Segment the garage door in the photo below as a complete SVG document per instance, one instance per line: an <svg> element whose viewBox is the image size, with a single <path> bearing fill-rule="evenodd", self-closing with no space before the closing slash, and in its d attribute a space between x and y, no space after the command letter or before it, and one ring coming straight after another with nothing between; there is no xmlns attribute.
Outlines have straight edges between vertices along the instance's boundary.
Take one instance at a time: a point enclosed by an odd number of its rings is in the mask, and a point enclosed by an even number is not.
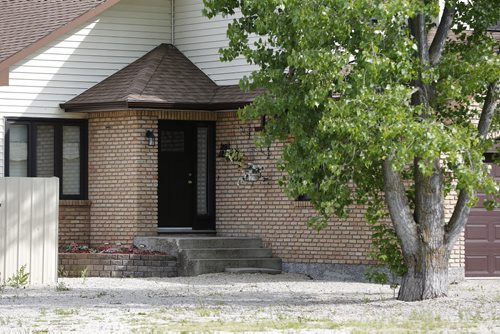
<svg viewBox="0 0 500 334"><path fill-rule="evenodd" d="M492 211L488 211L484 209L482 201L484 197L480 195L480 200L477 206L471 209L469 219L465 229L465 275L468 277L500 277L500 209L498 208ZM498 180L500 180L500 166L493 163L493 154L487 154L485 162L492 165L492 174Z"/></svg>

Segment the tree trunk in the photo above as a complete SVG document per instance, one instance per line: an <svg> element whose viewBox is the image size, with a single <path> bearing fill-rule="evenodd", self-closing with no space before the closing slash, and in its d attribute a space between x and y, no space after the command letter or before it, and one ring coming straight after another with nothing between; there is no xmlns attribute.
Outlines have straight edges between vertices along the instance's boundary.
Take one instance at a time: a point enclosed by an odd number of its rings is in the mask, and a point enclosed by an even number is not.
<svg viewBox="0 0 500 334"><path fill-rule="evenodd" d="M420 252L414 256L405 260L408 266L408 273L402 278L401 287L398 295L398 299L404 301L414 301L437 298L446 296L448 291L448 267L449 253L444 245L438 249L433 250L422 244Z"/></svg>
<svg viewBox="0 0 500 334"><path fill-rule="evenodd" d="M429 176L423 175L418 166L418 159L415 159L414 168L415 192L415 201L414 218L417 224L418 238L418 246L414 252L403 254L408 270L407 274L403 277L398 299L406 301L412 301L436 298L446 296L448 289L448 263L450 252L444 240L445 236L443 178L439 160L433 162L434 173Z"/></svg>
<svg viewBox="0 0 500 334"><path fill-rule="evenodd" d="M385 198L392 222L401 246L404 260L408 270L402 280L398 300L413 301L442 297L447 295L448 287L448 262L453 245L446 241L444 211L443 176L439 160L433 162L434 171L430 176L423 175L418 167L418 158L414 162L414 172L415 190L414 209L412 215L407 199L401 175L393 170L391 164L392 155L383 163Z"/></svg>

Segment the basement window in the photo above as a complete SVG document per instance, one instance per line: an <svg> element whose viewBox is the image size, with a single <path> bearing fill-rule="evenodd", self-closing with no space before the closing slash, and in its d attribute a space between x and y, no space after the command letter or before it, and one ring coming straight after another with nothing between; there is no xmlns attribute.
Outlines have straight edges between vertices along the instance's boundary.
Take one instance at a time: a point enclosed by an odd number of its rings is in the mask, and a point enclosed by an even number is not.
<svg viewBox="0 0 500 334"><path fill-rule="evenodd" d="M57 176L60 180L60 199L87 199L87 120L37 119L17 118L15 119L7 119L6 143L5 148L6 176L19 177L50 177Z"/></svg>

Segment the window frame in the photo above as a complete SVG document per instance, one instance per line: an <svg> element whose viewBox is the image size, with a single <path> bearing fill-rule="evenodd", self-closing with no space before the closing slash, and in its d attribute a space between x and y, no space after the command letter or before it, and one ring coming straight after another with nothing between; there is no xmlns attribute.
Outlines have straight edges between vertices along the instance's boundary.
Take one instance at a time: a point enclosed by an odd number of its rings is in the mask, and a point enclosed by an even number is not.
<svg viewBox="0 0 500 334"><path fill-rule="evenodd" d="M36 173L37 149L37 134L35 130L38 125L54 125L54 176L59 178L59 196L61 200L86 200L88 196L88 121L85 119L37 118L30 118L20 117L14 118L10 117L5 119L5 127L4 154L5 176L9 176L10 172L9 160L10 154L10 127L14 125L26 125L28 134L28 162L27 171L28 177L37 177ZM67 195L63 194L63 126L78 126L80 130L80 194L76 195Z"/></svg>

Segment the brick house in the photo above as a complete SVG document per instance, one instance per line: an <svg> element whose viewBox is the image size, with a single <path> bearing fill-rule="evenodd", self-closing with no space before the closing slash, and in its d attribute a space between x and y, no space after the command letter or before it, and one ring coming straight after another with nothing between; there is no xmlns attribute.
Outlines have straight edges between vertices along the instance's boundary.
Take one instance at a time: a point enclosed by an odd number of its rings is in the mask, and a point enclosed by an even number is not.
<svg viewBox="0 0 500 334"><path fill-rule="evenodd" d="M374 263L369 257L371 233L364 219L364 207L353 207L351 218L346 221L334 219L321 234L307 228L307 220L315 213L309 203L288 198L276 183L280 175L275 166L282 145L277 143L267 149L255 148L253 138L260 125L259 121L243 122L238 119L236 110L252 101L258 92L242 93L237 85L240 78L254 69L242 60L226 63L219 62L218 49L227 43L225 32L229 19L208 20L201 15L201 0L68 0L53 0L27 4L26 0L15 0L0 4L0 137L0 171L6 176L58 176L61 186L59 239L61 244L73 242L95 245L106 243L131 244L135 236L153 236L163 233L215 233L219 236L258 236L284 261L285 270L330 272L352 270ZM245 154L247 162L264 167L261 178L254 183L241 180L242 172L220 152L228 148L236 148ZM449 265L457 276L463 276L465 263L465 240L461 237ZM483 275L498 276L498 272L483 268ZM449 197L450 210L455 198Z"/></svg>

